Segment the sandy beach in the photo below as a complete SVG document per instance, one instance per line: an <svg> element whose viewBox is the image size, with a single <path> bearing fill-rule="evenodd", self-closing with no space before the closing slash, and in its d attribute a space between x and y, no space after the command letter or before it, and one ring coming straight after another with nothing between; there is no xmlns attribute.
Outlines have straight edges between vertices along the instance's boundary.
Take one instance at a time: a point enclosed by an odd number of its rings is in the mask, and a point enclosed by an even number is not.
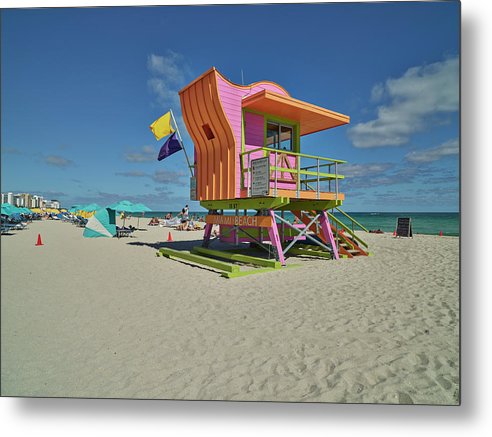
<svg viewBox="0 0 492 437"><path fill-rule="evenodd" d="M168 228L146 227L148 220L140 220L140 228L131 239L83 239L82 230L68 223L50 221L32 222L27 230L1 236L1 395L8 396L191 399L372 403L458 404L459 400L459 238L418 235L411 239L394 239L391 234L363 234L375 256L331 261L290 257L287 262L300 267L228 280L211 271L155 255L158 247L189 248L199 243L203 232L173 232L174 243L166 243ZM45 245L34 247L39 232Z"/></svg>

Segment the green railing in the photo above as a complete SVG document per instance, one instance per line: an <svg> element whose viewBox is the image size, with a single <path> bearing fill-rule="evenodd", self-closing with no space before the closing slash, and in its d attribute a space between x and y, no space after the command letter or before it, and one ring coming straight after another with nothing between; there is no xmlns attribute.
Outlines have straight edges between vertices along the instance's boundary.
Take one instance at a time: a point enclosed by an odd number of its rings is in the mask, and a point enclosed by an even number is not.
<svg viewBox="0 0 492 437"><path fill-rule="evenodd" d="M334 208L352 222L352 231L354 231L354 224L366 232L369 232L367 228L366 228L352 217L339 208Z"/></svg>
<svg viewBox="0 0 492 437"><path fill-rule="evenodd" d="M327 211L327 214L330 219L346 231L353 239L357 241L365 247L367 248L369 245L358 236L355 233L353 229L352 230L345 224L338 219L332 214Z"/></svg>
<svg viewBox="0 0 492 437"><path fill-rule="evenodd" d="M278 184L287 182L294 184L299 199L301 189L311 190L316 192L316 198L319 199L321 192L333 192L331 184L334 182L335 199L338 200L339 186L337 181L345 177L338 173L338 165L346 163L346 161L299 153L265 147L259 147L240 154L241 158L241 184L248 189L248 197L251 197L251 184L252 164L251 153L263 152L264 156L273 157L275 165L270 164L269 170L274 173L270 180L273 184L274 195L277 195ZM289 163L288 157L295 157L295 168L283 166L278 166L280 157L285 163ZM315 161L315 163L301 167L301 160L306 161ZM287 173L293 176L287 181L281 177ZM248 183L245 185L244 175L248 174ZM327 187L323 188L324 182L327 182Z"/></svg>

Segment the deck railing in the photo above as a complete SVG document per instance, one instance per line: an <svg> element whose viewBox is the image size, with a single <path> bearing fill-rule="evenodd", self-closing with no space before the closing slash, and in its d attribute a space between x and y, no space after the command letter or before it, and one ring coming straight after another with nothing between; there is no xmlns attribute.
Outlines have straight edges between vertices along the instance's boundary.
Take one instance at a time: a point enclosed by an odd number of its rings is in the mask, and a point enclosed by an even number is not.
<svg viewBox="0 0 492 437"><path fill-rule="evenodd" d="M335 192L335 200L338 200L339 188L339 180L345 177L338 173L339 165L346 163L346 161L323 157L263 147L259 147L240 154L241 160L241 186L247 188L249 198L251 195L251 181L253 154L260 152L265 156L269 157L270 167L270 182L273 183L273 192L276 197L280 184L291 184L295 187L296 195L299 199L301 190L316 191L316 199L320 199L320 192ZM291 174L291 179L283 178L283 174ZM304 163L309 165L301 166L301 159ZM285 166L280 166L279 163L285 163ZM245 181L245 175L247 175L247 184Z"/></svg>

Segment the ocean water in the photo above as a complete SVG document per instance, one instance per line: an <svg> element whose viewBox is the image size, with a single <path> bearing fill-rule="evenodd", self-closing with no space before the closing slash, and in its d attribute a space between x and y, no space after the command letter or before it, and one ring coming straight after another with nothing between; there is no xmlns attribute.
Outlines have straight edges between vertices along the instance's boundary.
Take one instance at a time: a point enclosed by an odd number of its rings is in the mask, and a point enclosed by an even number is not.
<svg viewBox="0 0 492 437"><path fill-rule="evenodd" d="M443 235L450 236L459 236L459 228L460 226L459 213L443 213L410 212L400 213L376 212L369 213L367 212L346 212L369 230L375 230L379 229L385 232L392 232L395 230L398 217L411 217L413 232L417 234L438 235L442 231ZM170 211L154 211L144 213L143 217L148 218L155 217L162 218ZM335 217L346 224L351 228L351 223L341 214L335 211ZM190 212L190 215L204 218L207 213L203 212ZM284 217L288 220L293 221L294 217L291 213L286 212ZM174 217L178 212L174 211L172 213ZM225 213L232 215L234 213L229 211Z"/></svg>

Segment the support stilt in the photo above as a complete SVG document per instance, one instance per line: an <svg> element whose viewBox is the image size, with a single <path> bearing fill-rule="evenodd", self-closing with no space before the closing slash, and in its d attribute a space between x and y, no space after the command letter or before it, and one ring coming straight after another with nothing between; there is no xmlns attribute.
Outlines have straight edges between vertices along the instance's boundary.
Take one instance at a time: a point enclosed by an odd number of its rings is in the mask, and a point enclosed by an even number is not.
<svg viewBox="0 0 492 437"><path fill-rule="evenodd" d="M202 245L203 247L207 248L209 245L211 234L213 224L206 224L205 226L204 233L204 237Z"/></svg>
<svg viewBox="0 0 492 437"><path fill-rule="evenodd" d="M333 250L333 257L337 260L339 259L339 255L338 251L331 228L327 215L326 211L322 211L320 212L321 216L319 222L326 241L329 242Z"/></svg>
<svg viewBox="0 0 492 437"><path fill-rule="evenodd" d="M269 210L269 214L272 219L272 227L268 228L269 237L272 244L276 250L276 257L284 267L286 264L285 259L279 234L274 212L273 210Z"/></svg>

